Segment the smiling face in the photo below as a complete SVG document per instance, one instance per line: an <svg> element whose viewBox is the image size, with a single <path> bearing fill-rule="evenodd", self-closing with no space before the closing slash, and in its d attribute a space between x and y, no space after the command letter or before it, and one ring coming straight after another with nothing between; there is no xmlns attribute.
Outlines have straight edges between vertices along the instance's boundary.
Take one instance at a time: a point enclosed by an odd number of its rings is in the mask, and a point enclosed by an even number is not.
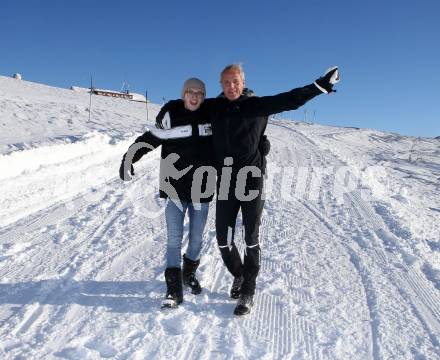
<svg viewBox="0 0 440 360"><path fill-rule="evenodd" d="M228 100L233 101L239 98L243 91L245 85L243 76L239 71L235 70L230 70L224 72L221 77L221 85L225 96Z"/></svg>
<svg viewBox="0 0 440 360"><path fill-rule="evenodd" d="M201 89L195 88L189 88L185 91L183 99L186 110L187 109L191 111L194 111L198 109L204 100L204 93Z"/></svg>

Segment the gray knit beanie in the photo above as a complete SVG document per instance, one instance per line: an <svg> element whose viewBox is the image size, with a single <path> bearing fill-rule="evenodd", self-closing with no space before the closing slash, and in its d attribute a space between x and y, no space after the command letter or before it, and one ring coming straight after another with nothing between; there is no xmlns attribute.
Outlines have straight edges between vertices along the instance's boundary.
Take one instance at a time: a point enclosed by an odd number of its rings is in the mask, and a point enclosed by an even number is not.
<svg viewBox="0 0 440 360"><path fill-rule="evenodd" d="M199 89L203 91L204 96L206 96L206 94L205 85L203 81L197 78L188 78L184 83L181 96L182 96L182 100L184 97L184 95L187 90L187 89L192 88Z"/></svg>

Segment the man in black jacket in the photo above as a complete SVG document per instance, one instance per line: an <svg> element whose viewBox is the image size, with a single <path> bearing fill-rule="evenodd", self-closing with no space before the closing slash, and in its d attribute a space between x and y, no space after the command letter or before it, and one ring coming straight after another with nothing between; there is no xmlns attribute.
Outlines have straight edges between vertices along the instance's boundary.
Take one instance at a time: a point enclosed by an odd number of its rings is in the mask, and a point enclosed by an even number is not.
<svg viewBox="0 0 440 360"><path fill-rule="evenodd" d="M259 230L264 203L263 194L264 152L261 142L267 123L267 117L272 114L296 109L319 94L332 92L334 84L339 81L339 72L337 67L329 69L324 76L307 86L272 96L259 97L249 96L249 92L245 90L245 82L244 73L240 65L234 64L228 66L222 71L220 80L223 91L220 97L213 99L206 99L202 107L209 118L212 128L212 137L217 166L217 176L216 228L218 244L223 261L234 278L230 296L239 299L233 314L240 315L248 314L253 305L257 277L260 267ZM246 246L243 264L234 241L235 221L241 207Z"/></svg>

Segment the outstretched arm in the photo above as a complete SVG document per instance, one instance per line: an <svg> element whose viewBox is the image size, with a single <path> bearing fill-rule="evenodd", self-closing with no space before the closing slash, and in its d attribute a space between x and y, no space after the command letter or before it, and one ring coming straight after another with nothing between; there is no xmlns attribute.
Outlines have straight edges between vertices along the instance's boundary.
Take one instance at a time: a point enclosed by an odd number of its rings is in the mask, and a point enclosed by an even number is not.
<svg viewBox="0 0 440 360"><path fill-rule="evenodd" d="M333 91L333 85L339 81L339 72L337 67L333 67L326 72L324 76L318 79L312 84L302 87L294 89L290 91L271 96L257 97L251 97L242 102L241 109L247 116L268 116L277 113L290 110L295 110L316 96L323 93L329 93Z"/></svg>
<svg viewBox="0 0 440 360"><path fill-rule="evenodd" d="M133 144L129 148L127 152L123 157L120 169L120 176L122 180L131 180L130 172L134 176L134 171L132 164L140 160L144 155L170 140L174 141L191 137L192 133L192 125L187 125L185 126L179 126L168 130L152 129L147 130L144 134L137 138Z"/></svg>
<svg viewBox="0 0 440 360"><path fill-rule="evenodd" d="M130 180L134 173L133 163L139 161L144 155L153 150L162 144L162 140L156 136L149 130L137 138L134 143L130 146L127 152L123 156L119 171L119 175L122 180Z"/></svg>

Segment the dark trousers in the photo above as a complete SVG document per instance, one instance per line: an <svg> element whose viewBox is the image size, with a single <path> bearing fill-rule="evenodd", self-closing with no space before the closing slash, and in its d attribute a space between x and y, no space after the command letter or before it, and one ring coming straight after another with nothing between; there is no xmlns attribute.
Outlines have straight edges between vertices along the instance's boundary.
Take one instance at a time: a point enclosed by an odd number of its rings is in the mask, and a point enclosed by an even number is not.
<svg viewBox="0 0 440 360"><path fill-rule="evenodd" d="M216 229L218 245L220 250L223 261L229 271L234 277L243 276L244 280L241 289L241 293L254 296L256 284L256 279L258 275L260 267L259 229L261 222L261 216L265 201L261 199L261 191L263 187L263 180L261 179L252 187L259 190L259 196L253 200L249 201L240 201L230 194L227 200L219 200L217 197L216 208ZM242 218L245 234L245 240L246 246L244 256L244 262L242 263L238 250L234 242L235 227L237 215L240 208L242 212Z"/></svg>

